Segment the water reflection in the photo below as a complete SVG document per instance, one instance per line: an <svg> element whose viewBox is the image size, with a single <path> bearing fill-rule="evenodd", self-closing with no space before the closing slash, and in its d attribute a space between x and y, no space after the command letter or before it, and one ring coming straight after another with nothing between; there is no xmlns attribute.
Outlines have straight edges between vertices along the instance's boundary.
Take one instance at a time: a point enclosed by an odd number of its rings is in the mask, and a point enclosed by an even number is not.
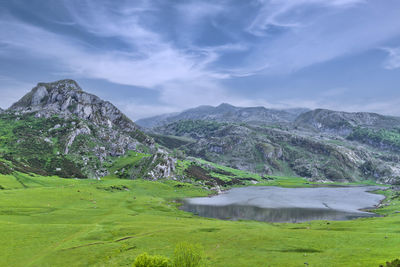
<svg viewBox="0 0 400 267"><path fill-rule="evenodd" d="M378 188L370 187L326 188L290 188L268 187L245 187L243 188L236 188L219 195L211 197L186 199L182 201L182 209L200 216L205 217L227 220L253 220L269 222L288 222L292 223L309 221L314 220L349 220L362 217L373 217L377 214L361 211L360 209L372 207L378 204L385 197L367 192Z"/></svg>
<svg viewBox="0 0 400 267"><path fill-rule="evenodd" d="M372 213L353 213L330 209L306 208L263 208L252 206L233 205L223 206L199 205L184 202L182 206L183 210L190 212L203 217L214 218L225 220L252 220L270 222L282 222L295 223L313 220L349 220L361 217L371 217L376 215Z"/></svg>

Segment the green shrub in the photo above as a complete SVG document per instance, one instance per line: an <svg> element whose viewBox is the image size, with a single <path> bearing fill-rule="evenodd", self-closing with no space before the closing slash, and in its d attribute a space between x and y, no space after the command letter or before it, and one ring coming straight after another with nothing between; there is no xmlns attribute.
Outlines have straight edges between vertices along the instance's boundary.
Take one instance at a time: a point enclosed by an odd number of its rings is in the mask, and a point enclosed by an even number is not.
<svg viewBox="0 0 400 267"><path fill-rule="evenodd" d="M201 264L203 256L201 247L197 245L193 245L188 243L181 243L176 246L174 254L173 262L173 266L176 267L197 267Z"/></svg>
<svg viewBox="0 0 400 267"><path fill-rule="evenodd" d="M386 262L386 264L384 265L380 265L380 267L400 267L400 259L396 259L390 262Z"/></svg>
<svg viewBox="0 0 400 267"><path fill-rule="evenodd" d="M169 267L170 265L170 261L168 258L161 256L156 255L154 256L148 255L147 253L143 253L136 258L133 264L134 267Z"/></svg>

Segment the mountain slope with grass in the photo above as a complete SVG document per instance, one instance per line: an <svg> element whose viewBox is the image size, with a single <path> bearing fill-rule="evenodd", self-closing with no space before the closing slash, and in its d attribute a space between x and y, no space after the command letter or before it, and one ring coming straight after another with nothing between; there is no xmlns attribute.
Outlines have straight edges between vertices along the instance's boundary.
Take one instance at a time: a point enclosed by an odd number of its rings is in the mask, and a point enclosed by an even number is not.
<svg viewBox="0 0 400 267"><path fill-rule="evenodd" d="M150 133L157 142L163 142L168 145L165 140L176 140L169 142L171 149L182 150L188 155L197 157L231 167L255 172L261 175L281 175L306 177L315 180L342 181L353 181L372 180L384 183L396 184L400 182L400 156L398 142L399 131L379 129L378 125L374 128L361 128L356 123L347 136L330 132L317 132L292 125L278 126L261 126L245 124L226 123L204 120L183 120L151 129ZM177 140L186 140L181 142Z"/></svg>
<svg viewBox="0 0 400 267"><path fill-rule="evenodd" d="M155 179L168 176L174 167L173 162L163 150L158 149L153 139L144 133L129 119L112 104L82 90L74 80L62 80L51 83L40 83L5 112L0 115L0 143L1 163L4 169L9 169L37 173L43 175L57 175L62 177L93 178L103 177L109 173L109 168L117 158L124 155L129 151L133 151L150 154L151 162L146 170L142 170L143 175Z"/></svg>

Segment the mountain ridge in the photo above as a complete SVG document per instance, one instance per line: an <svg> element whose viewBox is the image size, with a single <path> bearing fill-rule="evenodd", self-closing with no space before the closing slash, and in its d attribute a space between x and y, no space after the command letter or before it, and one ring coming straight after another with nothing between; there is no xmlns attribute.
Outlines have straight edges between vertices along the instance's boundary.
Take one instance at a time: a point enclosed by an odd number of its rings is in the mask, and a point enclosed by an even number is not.
<svg viewBox="0 0 400 267"><path fill-rule="evenodd" d="M299 127L303 127L321 132L331 132L336 130L337 134L344 135L349 134L354 127L368 127L390 129L400 127L400 117L384 115L368 112L350 112L336 111L325 109L316 109L299 115L294 122L295 125Z"/></svg>
<svg viewBox="0 0 400 267"><path fill-rule="evenodd" d="M308 111L309 110L304 108L282 109L284 110L276 109L268 109L262 106L256 107L238 107L225 103L223 103L217 106L211 106L205 105L194 108L188 109L178 113L167 114L141 119L135 122L140 126L146 128L151 128L164 125L181 120L189 120L187 119L195 120L199 119L206 120L204 119L222 122L231 122L240 123L240 122L256 124L271 124L288 123L293 122L300 113Z"/></svg>

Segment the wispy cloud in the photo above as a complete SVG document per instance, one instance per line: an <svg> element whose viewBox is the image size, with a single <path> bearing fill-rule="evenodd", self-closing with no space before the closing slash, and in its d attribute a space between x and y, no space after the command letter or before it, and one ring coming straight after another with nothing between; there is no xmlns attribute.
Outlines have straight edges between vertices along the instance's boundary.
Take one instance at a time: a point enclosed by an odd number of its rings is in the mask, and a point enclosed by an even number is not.
<svg viewBox="0 0 400 267"><path fill-rule="evenodd" d="M115 83L155 88L171 81L184 81L200 79L213 79L223 77L218 73L207 71L206 66L215 55L200 52L196 54L186 53L175 48L166 42L159 40L156 34L139 29L139 33L132 34L136 38L129 37L129 42L133 42L137 37L139 42L134 43L131 51L123 52L116 50L103 51L82 42L53 33L31 25L8 19L1 22L0 29L2 35L0 42L8 48L18 49L30 55L39 56L49 59L57 60L65 66L70 73L91 78L105 79ZM126 30L124 28L121 32L113 32L124 36ZM147 36L142 38L136 36ZM131 26L136 29L136 25Z"/></svg>
<svg viewBox="0 0 400 267"><path fill-rule="evenodd" d="M305 14L306 9L319 8L348 8L366 1L362 0L333 0L329 1L323 0L259 0L260 7L260 11L248 27L247 30L251 33L258 36L264 36L268 34L267 30L271 27L295 28L308 25L310 17Z"/></svg>
<svg viewBox="0 0 400 267"><path fill-rule="evenodd" d="M226 84L227 80L265 76L277 74L290 76L294 72L321 63L385 46L385 42L400 35L400 3L396 0L379 1L375 0L266 0L240 1L230 0L216 1L176 1L170 2L138 0L132 1L91 0L59 0L56 5L63 16L40 15L39 19L30 22L15 15L16 12L0 13L0 56L9 58L22 56L33 62L51 62L57 67L52 71L76 78L102 79L117 84L144 87L155 91L158 98L156 102L163 106L160 110L173 111L202 104L218 104L225 101L240 105L258 104L272 106L269 102L256 99L249 92L255 89L244 86L238 96ZM384 48L389 55L384 66L388 69L400 68L400 48ZM149 113L152 105L145 103L133 103ZM325 98L341 94L339 89L325 92Z"/></svg>
<svg viewBox="0 0 400 267"><path fill-rule="evenodd" d="M274 38L261 38L258 47L248 60L248 65L261 66L268 63L269 68L263 72L281 72L286 73L355 53L361 53L380 46L386 41L400 35L400 20L397 19L400 5L393 2L393 9L387 7L391 4L375 1L369 1L367 5L362 1L323 1L318 0L280 1L276 0L264 2L266 12L262 9L250 26L249 30L257 35L261 35L272 20L276 21L280 24L295 24L300 26L285 31ZM277 6L271 12L269 3Z"/></svg>
<svg viewBox="0 0 400 267"><path fill-rule="evenodd" d="M385 62L384 63L384 68L391 70L394 69L400 68L400 47L394 48L392 48L387 47L381 49L385 51L388 53L388 56Z"/></svg>

